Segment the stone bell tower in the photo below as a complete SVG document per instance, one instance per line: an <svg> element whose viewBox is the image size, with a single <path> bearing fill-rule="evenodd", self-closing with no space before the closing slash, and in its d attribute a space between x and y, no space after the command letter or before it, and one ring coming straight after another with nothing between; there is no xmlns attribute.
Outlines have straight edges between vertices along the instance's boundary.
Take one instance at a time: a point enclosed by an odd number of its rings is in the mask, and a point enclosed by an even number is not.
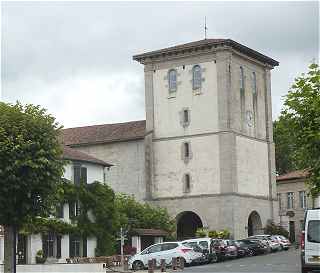
<svg viewBox="0 0 320 273"><path fill-rule="evenodd" d="M192 237L197 227L207 227L212 230L228 229L236 239L252 234L261 232L268 219L272 219L276 216L275 195L275 175L274 148L272 134L272 122L270 72L278 62L256 51L229 39L207 39L137 55L132 58L145 65L145 77L146 126L145 147L145 164L147 201L165 207L177 220L177 233L180 238Z"/></svg>

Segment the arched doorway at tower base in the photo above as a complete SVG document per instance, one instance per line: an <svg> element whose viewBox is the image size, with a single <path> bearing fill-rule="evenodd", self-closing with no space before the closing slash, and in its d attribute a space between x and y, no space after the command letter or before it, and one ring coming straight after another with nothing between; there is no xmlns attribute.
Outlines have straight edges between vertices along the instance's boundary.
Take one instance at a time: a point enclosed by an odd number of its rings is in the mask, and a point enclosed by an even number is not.
<svg viewBox="0 0 320 273"><path fill-rule="evenodd" d="M177 239L180 240L192 238L195 238L197 229L203 227L203 224L201 218L195 213L191 211L186 211L181 213L176 217L177 225Z"/></svg>

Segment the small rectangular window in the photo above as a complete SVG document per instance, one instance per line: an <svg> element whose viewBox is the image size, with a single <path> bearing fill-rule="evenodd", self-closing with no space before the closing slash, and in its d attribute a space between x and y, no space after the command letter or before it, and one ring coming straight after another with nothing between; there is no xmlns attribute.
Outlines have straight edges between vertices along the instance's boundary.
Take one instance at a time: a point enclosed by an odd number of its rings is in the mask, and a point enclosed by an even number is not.
<svg viewBox="0 0 320 273"><path fill-rule="evenodd" d="M189 112L186 108L183 112L184 123L188 123L189 121Z"/></svg>
<svg viewBox="0 0 320 273"><path fill-rule="evenodd" d="M74 165L74 169L73 167L74 173L74 184L76 185L80 185L81 181L81 169L80 165Z"/></svg>
<svg viewBox="0 0 320 273"><path fill-rule="evenodd" d="M189 152L189 143L187 142L185 143L184 144L184 154L185 158L189 158L190 153Z"/></svg>
<svg viewBox="0 0 320 273"><path fill-rule="evenodd" d="M191 183L191 179L189 174L185 174L184 177L184 192L188 193L189 191L190 193Z"/></svg>

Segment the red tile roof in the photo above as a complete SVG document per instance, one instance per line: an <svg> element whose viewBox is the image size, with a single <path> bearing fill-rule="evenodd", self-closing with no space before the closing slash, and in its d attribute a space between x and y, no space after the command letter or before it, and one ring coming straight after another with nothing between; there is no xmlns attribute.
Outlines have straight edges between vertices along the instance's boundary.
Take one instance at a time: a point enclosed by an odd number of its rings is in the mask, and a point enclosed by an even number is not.
<svg viewBox="0 0 320 273"><path fill-rule="evenodd" d="M63 157L64 159L78 161L87 162L100 165L107 167L113 166L112 165L94 157L82 152L76 150L72 148L65 146L64 145L63 152Z"/></svg>
<svg viewBox="0 0 320 273"><path fill-rule="evenodd" d="M296 179L307 178L309 173L308 172L307 170L296 170L298 171L293 171L289 173L281 175L276 178L277 182L280 181L292 180Z"/></svg>
<svg viewBox="0 0 320 273"><path fill-rule="evenodd" d="M229 46L238 51L254 58L262 62L267 63L273 66L278 66L279 62L250 48L245 46L230 39L205 39L201 40L188 43L157 50L144 53L133 56L133 59L142 63L143 63L146 58L158 57L162 55L170 54L174 54L183 51L187 50L200 49L210 49L217 46Z"/></svg>
<svg viewBox="0 0 320 273"><path fill-rule="evenodd" d="M135 121L123 123L109 124L97 125L64 129L62 130L63 136L63 141L65 145L70 146L75 146L106 143L120 141L126 141L130 140L143 139L145 135L145 127L146 129L145 119L140 121Z"/></svg>

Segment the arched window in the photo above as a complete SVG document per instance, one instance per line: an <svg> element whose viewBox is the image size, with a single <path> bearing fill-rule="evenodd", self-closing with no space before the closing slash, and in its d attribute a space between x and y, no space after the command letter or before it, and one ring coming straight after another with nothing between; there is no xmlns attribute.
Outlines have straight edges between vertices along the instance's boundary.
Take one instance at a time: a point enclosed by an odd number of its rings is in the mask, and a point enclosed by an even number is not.
<svg viewBox="0 0 320 273"><path fill-rule="evenodd" d="M244 70L242 66L240 66L240 89L244 90Z"/></svg>
<svg viewBox="0 0 320 273"><path fill-rule="evenodd" d="M169 92L175 92L177 89L177 74L176 70L172 69L170 71L169 69L168 76L168 80Z"/></svg>
<svg viewBox="0 0 320 273"><path fill-rule="evenodd" d="M199 65L195 65L192 70L193 78L192 77L193 88L194 90L197 89L201 88L202 77L201 68Z"/></svg>
<svg viewBox="0 0 320 273"><path fill-rule="evenodd" d="M254 72L252 72L252 84L253 94L256 94L257 90L256 79L256 73Z"/></svg>

